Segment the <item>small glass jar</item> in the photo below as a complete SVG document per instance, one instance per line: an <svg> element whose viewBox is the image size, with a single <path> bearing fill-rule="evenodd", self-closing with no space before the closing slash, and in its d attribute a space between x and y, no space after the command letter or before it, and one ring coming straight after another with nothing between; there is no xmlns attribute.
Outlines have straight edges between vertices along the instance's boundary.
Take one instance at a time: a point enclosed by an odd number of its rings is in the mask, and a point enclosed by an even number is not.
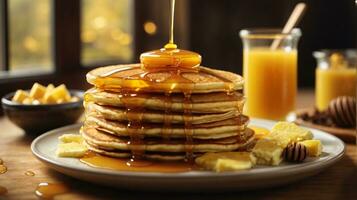
<svg viewBox="0 0 357 200"><path fill-rule="evenodd" d="M323 50L314 52L313 55L317 61L317 65L315 75L316 75L315 92L315 103L316 107L319 111L323 111L327 109L329 104L331 100L336 98L340 96L356 96L356 67L357 51L350 49L348 50Z"/></svg>
<svg viewBox="0 0 357 200"><path fill-rule="evenodd" d="M243 74L245 81L244 88L244 92L247 97L246 104L244 108L244 113L251 117L279 120L284 120L290 112L294 111L295 107L297 88L297 45L302 32L298 29L293 29L289 34L283 34L280 29L257 29L253 30L241 30L240 33L243 43Z"/></svg>

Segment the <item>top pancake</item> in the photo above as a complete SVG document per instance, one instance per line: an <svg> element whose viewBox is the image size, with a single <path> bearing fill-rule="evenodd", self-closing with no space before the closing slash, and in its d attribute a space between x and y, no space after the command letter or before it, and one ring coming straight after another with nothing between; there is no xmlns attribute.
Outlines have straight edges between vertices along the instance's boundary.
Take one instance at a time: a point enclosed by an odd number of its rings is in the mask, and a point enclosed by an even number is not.
<svg viewBox="0 0 357 200"><path fill-rule="evenodd" d="M129 65L116 65L97 68L91 71L87 75L87 81L91 84L98 88L115 91L122 89L134 91L161 92L162 93L168 92L177 93L181 93L189 91L189 93L199 93L222 92L240 90L243 88L243 83L244 81L242 77L236 74L229 72L220 70L216 70L201 66L199 72L194 72L184 71L180 73L180 80L172 79L173 74L167 71L150 72L147 76L146 80L141 79L140 76L148 72L143 70L140 64L131 64ZM154 81L148 81L148 79L152 80Z"/></svg>

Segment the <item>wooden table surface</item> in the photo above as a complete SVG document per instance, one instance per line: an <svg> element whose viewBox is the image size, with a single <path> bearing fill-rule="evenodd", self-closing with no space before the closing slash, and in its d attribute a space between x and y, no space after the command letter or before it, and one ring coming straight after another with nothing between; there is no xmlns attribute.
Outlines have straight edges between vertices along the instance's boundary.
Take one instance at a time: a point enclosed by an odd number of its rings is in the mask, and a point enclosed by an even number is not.
<svg viewBox="0 0 357 200"><path fill-rule="evenodd" d="M128 191L100 186L84 182L68 177L50 169L36 159L32 154L30 150L30 144L33 138L26 135L2 116L0 119L0 157L4 162L8 169L6 173L0 175L0 186L7 188L8 192L6 195L0 195L0 199L12 199L16 200L37 199L34 192L38 184L42 182L57 183L64 183L70 187L70 192L62 195L58 195L55 199L196 199L282 199L322 199L326 200L333 199L345 200L346 199L357 199L357 149L355 144L347 144L346 155L335 165L315 176L293 184L269 189L240 192L233 191L229 192L208 194L202 194L203 190L196 193L168 193L164 191L159 193L135 191ZM311 91L300 91L298 99L298 107L304 107L310 105L313 100L313 96ZM26 171L31 171L35 173L35 176L25 176Z"/></svg>

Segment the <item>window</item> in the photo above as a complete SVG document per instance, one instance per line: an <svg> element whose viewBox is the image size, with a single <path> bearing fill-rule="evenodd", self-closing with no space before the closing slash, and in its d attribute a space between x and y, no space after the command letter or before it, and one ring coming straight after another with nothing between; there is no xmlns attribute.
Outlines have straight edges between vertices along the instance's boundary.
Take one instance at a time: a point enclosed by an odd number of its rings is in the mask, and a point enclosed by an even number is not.
<svg viewBox="0 0 357 200"><path fill-rule="evenodd" d="M9 39L9 71L30 70L36 69L39 70L47 70L52 68L50 42L50 0L10 0L8 3L8 20L9 33L8 31Z"/></svg>
<svg viewBox="0 0 357 200"><path fill-rule="evenodd" d="M132 15L134 7L133 6L132 0L82 0L81 11L81 42L82 40L81 58L82 64L86 66L95 63L106 63L110 62L114 63L119 61L124 62L130 62L133 58L133 15Z"/></svg>

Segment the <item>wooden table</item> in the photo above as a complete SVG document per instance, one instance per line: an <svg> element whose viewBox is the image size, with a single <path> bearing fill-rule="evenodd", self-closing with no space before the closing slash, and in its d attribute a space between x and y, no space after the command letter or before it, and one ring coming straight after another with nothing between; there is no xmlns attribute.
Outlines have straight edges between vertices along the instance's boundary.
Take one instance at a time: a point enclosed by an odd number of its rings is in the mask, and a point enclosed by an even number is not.
<svg viewBox="0 0 357 200"><path fill-rule="evenodd" d="M333 166L325 171L315 176L296 183L276 188L252 191L238 192L233 191L215 194L201 194L202 190L192 194L178 193L165 193L165 191L158 193L135 191L128 191L104 187L76 180L56 172L50 169L36 159L32 154L30 150L30 144L33 138L26 135L2 116L0 119L0 157L5 163L8 169L6 173L0 175L0 186L6 187L9 192L5 195L0 195L0 199L12 199L16 200L37 199L34 192L38 184L42 182L59 183L64 183L70 187L70 192L62 195L56 196L56 199L156 199L206 199L306 199L322 199L326 200L331 199L357 199L357 147L353 144L347 144L346 154L343 159ZM298 101L300 107L308 106L313 100L313 96L311 91L300 91ZM27 170L33 171L36 176L25 176Z"/></svg>

